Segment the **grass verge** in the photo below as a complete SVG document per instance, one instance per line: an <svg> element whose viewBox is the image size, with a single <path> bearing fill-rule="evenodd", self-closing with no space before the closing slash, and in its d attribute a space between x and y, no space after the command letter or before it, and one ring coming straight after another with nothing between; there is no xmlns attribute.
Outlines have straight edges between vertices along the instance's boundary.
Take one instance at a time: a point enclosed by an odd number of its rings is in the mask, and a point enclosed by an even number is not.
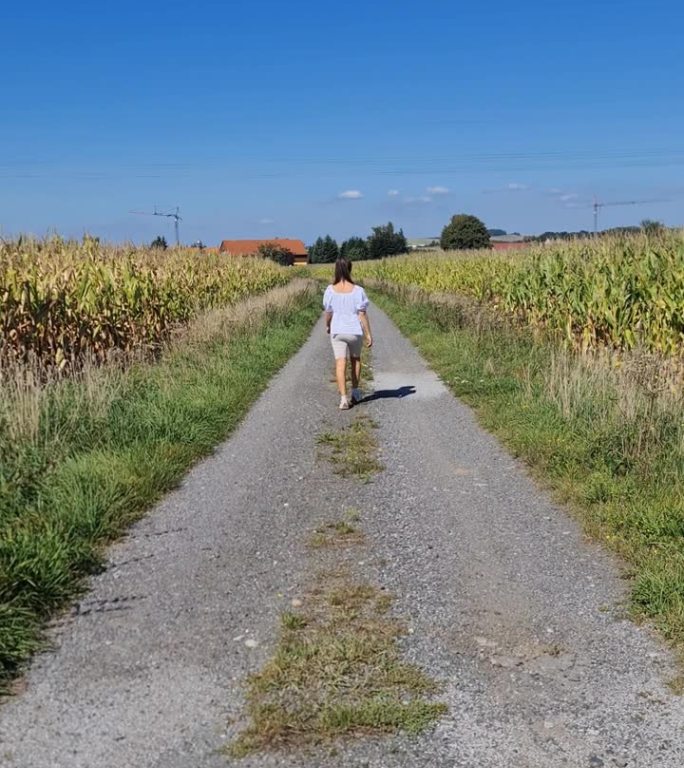
<svg viewBox="0 0 684 768"><path fill-rule="evenodd" d="M318 437L318 443L323 449L323 454L332 465L335 473L345 477L355 477L365 482L369 482L374 474L382 471L383 467L378 458L378 443L374 434L377 424L369 416L358 416L351 424L339 430L323 432Z"/></svg>
<svg viewBox="0 0 684 768"><path fill-rule="evenodd" d="M567 352L524 331L486 322L483 318L441 305L438 313L428 296L383 290L375 297L458 397L475 408L482 425L500 437L513 453L523 458L554 491L558 499L574 508L589 533L625 558L631 569L633 613L638 617L649 617L682 652L684 643L684 401L680 392L662 384L651 357L583 356Z"/></svg>
<svg viewBox="0 0 684 768"><path fill-rule="evenodd" d="M156 364L138 363L125 370L110 366L85 372L80 378L0 395L0 675L0 688L41 644L41 629L46 619L78 593L84 576L100 567L103 545L117 536L153 502L177 484L192 463L209 452L234 429L270 379L304 341L319 314L317 294L311 283L299 281L231 308L206 313L181 332Z"/></svg>

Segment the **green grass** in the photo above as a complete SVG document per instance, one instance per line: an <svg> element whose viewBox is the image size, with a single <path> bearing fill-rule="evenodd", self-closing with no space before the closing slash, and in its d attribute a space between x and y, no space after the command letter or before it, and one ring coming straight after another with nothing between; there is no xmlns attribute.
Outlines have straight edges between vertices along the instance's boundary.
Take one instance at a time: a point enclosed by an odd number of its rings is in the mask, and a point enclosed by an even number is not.
<svg viewBox="0 0 684 768"><path fill-rule="evenodd" d="M250 722L227 750L234 757L243 757L254 752L326 743L341 736L389 733L401 730L414 734L424 730L446 711L445 705L427 698L439 688L420 668L402 661L397 641L406 631L397 620L387 616L390 597L367 583L357 581L344 572L323 574L319 587L305 600L306 612L299 614L286 613L282 616L280 636L273 656L259 672L249 678L247 685L247 712Z"/></svg>
<svg viewBox="0 0 684 768"><path fill-rule="evenodd" d="M354 477L368 483L374 474L380 472L384 468L378 458L378 442L373 432L378 426L369 416L359 416L349 425L338 430L322 432L318 437L318 443L324 456L331 464L335 473L345 477Z"/></svg>
<svg viewBox="0 0 684 768"><path fill-rule="evenodd" d="M101 566L103 545L115 538L165 492L174 487L194 461L207 454L234 429L272 376L304 341L319 314L317 294L300 286L281 289L279 301L266 299L240 317L231 309L230 321L222 325L216 312L209 322L172 345L156 364L137 364L126 370L98 370L79 380L56 382L28 396L36 418L26 418L21 429L1 415L14 413L8 403L0 402L0 441L0 688L41 644L41 628L47 618L77 594L85 576Z"/></svg>
<svg viewBox="0 0 684 768"><path fill-rule="evenodd" d="M650 618L681 651L684 647L684 402L678 392L653 385L659 381L654 361L648 357L580 357L521 330L475 322L461 312L437 311L429 299L385 292L374 297L418 348L454 393L475 409L482 425L500 437L512 453L524 459L561 500L574 510L590 534L620 554L631 568L633 615ZM649 365L654 370L645 377Z"/></svg>

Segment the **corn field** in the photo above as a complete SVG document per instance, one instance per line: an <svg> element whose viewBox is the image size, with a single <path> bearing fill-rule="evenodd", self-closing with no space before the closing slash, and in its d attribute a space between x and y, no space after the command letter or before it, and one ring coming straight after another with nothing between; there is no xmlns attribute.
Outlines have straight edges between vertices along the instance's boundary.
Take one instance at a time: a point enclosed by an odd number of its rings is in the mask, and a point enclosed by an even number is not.
<svg viewBox="0 0 684 768"><path fill-rule="evenodd" d="M684 356L684 231L649 237L642 235L604 238L535 247L529 251L494 255L490 252L445 254L433 252L425 254L356 264L354 275L360 279L371 278L397 285L413 286L429 292L461 293L487 303L519 322L560 334L571 346L584 350L602 347L627 350L641 348L668 356Z"/></svg>
<svg viewBox="0 0 684 768"><path fill-rule="evenodd" d="M176 328L202 310L231 304L248 295L259 293L289 281L287 271L269 261L250 259L232 259L216 254L106 247L87 237L81 242L67 241L55 237L45 240L21 240L0 242L0 362L24 362L31 360L48 369L78 366L85 359L103 362L115 354L155 348Z"/></svg>

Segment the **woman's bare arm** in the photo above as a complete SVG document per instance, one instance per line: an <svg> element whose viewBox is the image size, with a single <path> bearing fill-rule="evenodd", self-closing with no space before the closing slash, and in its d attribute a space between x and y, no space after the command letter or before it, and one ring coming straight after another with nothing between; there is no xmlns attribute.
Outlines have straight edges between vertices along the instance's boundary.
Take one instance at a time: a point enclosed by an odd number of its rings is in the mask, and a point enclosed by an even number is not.
<svg viewBox="0 0 684 768"><path fill-rule="evenodd" d="M366 345L370 348L373 343L369 320L366 312L361 310L358 314L359 320L362 326L366 340Z"/></svg>
<svg viewBox="0 0 684 768"><path fill-rule="evenodd" d="M333 313L331 312L325 311L324 314L326 329L326 333L330 334L331 323L333 315Z"/></svg>

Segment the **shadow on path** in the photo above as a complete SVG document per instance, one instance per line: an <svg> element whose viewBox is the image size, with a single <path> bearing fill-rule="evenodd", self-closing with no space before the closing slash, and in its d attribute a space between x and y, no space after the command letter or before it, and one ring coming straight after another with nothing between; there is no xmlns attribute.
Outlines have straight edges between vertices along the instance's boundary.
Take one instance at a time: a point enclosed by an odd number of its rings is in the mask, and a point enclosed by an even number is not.
<svg viewBox="0 0 684 768"><path fill-rule="evenodd" d="M378 390L362 399L359 404L381 399L399 399L416 393L416 388L412 385L408 385L393 389L388 389Z"/></svg>

